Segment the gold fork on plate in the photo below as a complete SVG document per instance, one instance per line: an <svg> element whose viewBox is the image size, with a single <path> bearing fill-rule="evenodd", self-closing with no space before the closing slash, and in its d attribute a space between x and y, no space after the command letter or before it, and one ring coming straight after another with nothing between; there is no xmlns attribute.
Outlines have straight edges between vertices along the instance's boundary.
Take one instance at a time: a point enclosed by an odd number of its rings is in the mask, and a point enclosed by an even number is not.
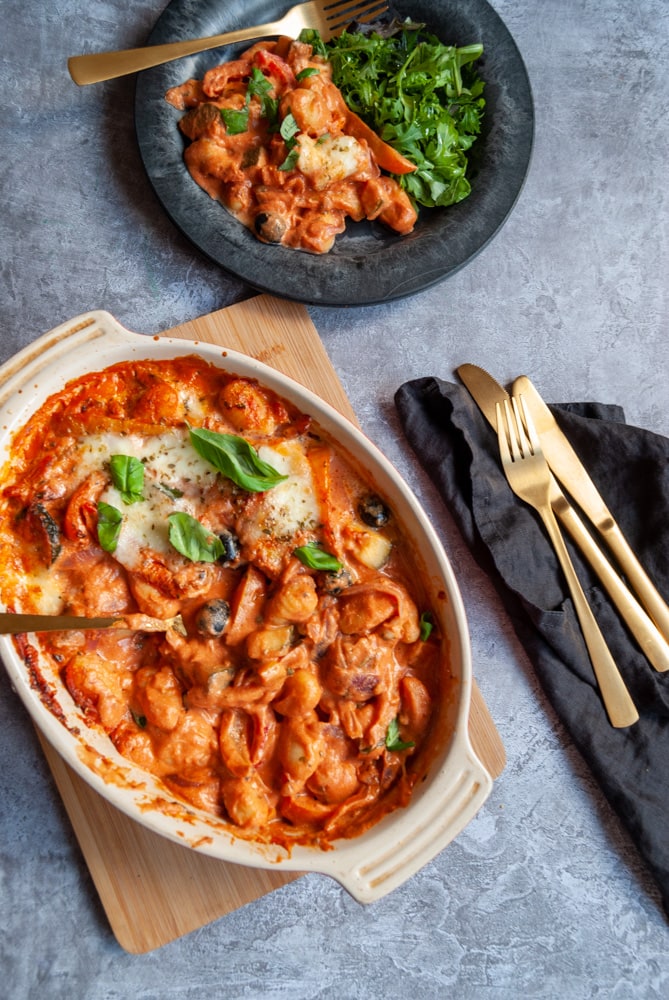
<svg viewBox="0 0 669 1000"><path fill-rule="evenodd" d="M353 21L369 22L387 12L388 3L383 0L310 0L292 7L279 21L240 29L209 37L125 50L74 56L68 59L68 68L73 81L81 86L116 78L143 70L187 56L223 46L251 39L281 35L297 38L303 29L316 29L325 43L339 34Z"/></svg>
<svg viewBox="0 0 669 1000"><path fill-rule="evenodd" d="M550 503L551 474L536 431L527 407L521 395L496 406L498 439L503 468L509 484L516 495L535 509L542 519L565 576L604 704L611 724L617 728L627 727L638 721L639 715L601 632L577 576Z"/></svg>

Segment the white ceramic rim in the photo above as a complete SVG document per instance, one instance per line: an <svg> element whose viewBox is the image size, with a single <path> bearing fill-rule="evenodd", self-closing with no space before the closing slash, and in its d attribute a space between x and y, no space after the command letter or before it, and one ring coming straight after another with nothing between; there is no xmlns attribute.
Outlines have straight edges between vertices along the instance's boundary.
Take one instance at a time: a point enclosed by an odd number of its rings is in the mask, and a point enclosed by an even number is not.
<svg viewBox="0 0 669 1000"><path fill-rule="evenodd" d="M45 399L75 377L132 358L168 358L196 353L224 369L257 379L308 413L356 458L364 454L365 467L373 472L380 490L389 499L414 538L418 538L428 577L445 591L449 600L438 603L435 609L450 640L451 663L459 688L452 740L432 766L406 808L396 810L358 838L338 841L329 852L295 846L290 854L235 837L230 827L195 809L182 807L188 821L146 807L153 794L165 800L166 789L118 755L108 738L86 729L85 741L103 759L113 761L128 777L129 787L107 782L81 759L77 741L46 707L30 685L26 669L9 636L0 637L0 653L12 684L39 730L71 768L115 807L158 834L220 860L256 868L322 873L335 879L360 903L370 903L398 887L444 849L475 815L490 794L493 781L471 747L468 729L472 674L468 627L460 592L448 558L428 518L397 471L369 439L344 416L305 387L251 357L204 342L143 335L125 329L106 311L91 311L52 329L0 367L0 466L4 465L12 435ZM67 694L59 691L58 702L83 730L82 717Z"/></svg>

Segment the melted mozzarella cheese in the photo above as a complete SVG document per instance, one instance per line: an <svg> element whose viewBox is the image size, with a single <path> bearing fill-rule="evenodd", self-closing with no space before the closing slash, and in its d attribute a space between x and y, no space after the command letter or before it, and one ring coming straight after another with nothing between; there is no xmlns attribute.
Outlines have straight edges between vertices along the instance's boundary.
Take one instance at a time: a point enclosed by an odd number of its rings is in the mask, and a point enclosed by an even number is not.
<svg viewBox="0 0 669 1000"><path fill-rule="evenodd" d="M99 499L120 510L123 516L122 526L114 556L127 569L135 569L142 559L142 551L147 549L163 555L175 555L168 538L169 514L182 511L200 519L203 493L214 484L217 476L216 470L196 453L185 434L169 433L148 437L133 435L100 434L84 438L80 444L81 466L89 471L100 468L114 453L138 458L144 465L144 500L131 504L125 504L120 493L111 483ZM183 495L178 497L170 492L175 490Z"/></svg>
<svg viewBox="0 0 669 1000"><path fill-rule="evenodd" d="M309 178L316 190L322 190L332 184L352 176L368 166L368 157L363 147L355 138L345 135L334 137L322 137L316 140L303 133L298 139L299 151L297 166L302 173Z"/></svg>
<svg viewBox="0 0 669 1000"><path fill-rule="evenodd" d="M263 501L257 527L260 532L267 531L278 537L292 537L298 531L305 528L314 528L320 521L320 512L315 492L311 466L299 442L288 441L272 447L264 446L259 448L258 453L261 459L269 464L281 474L289 477L263 494Z"/></svg>
<svg viewBox="0 0 669 1000"><path fill-rule="evenodd" d="M180 489L196 490L213 484L217 474L210 464L197 454L185 433L167 432L159 435L146 436L105 433L88 436L82 439L78 446L78 460L85 475L101 467L113 455L118 454L138 458L144 465L146 478Z"/></svg>
<svg viewBox="0 0 669 1000"><path fill-rule="evenodd" d="M50 567L41 570L37 570L32 573L26 582L26 590L34 604L36 613L43 614L60 614L63 607L62 585L59 575L53 572Z"/></svg>
<svg viewBox="0 0 669 1000"><path fill-rule="evenodd" d="M145 501L126 505L118 491L112 485L101 495L101 501L117 508L123 515L122 526L114 556L122 565L129 569L137 568L142 558L142 550L148 550L165 555L173 551L168 538L168 516L176 510L185 508L176 506L183 500L173 500L159 488L145 483L144 493Z"/></svg>
<svg viewBox="0 0 669 1000"><path fill-rule="evenodd" d="M195 424L203 421L206 415L206 411L202 401L193 390L191 387L179 387L179 398L189 422Z"/></svg>
<svg viewBox="0 0 669 1000"><path fill-rule="evenodd" d="M126 569L135 570L150 551L164 557L175 556L175 551L169 541L169 514L184 511L199 520L203 519L205 494L215 483L218 472L194 450L186 434L168 432L164 434L147 437L106 433L85 437L78 445L78 464L83 477L104 467L112 455L120 454L138 458L144 465L143 500L130 504L125 503L118 489L110 482L99 499L122 512L123 520L114 556ZM260 446L258 456L287 478L262 495L253 527L248 534L259 541L270 536L275 539L291 539L299 530L316 528L320 520L320 511L315 492L311 466L299 441L287 441L274 446Z"/></svg>

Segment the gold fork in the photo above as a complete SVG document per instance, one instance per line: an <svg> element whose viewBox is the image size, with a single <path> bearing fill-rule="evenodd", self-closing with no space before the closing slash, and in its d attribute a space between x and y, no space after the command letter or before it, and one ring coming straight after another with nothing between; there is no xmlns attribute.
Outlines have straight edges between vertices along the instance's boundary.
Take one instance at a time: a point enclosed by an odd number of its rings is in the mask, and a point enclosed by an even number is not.
<svg viewBox="0 0 669 1000"><path fill-rule="evenodd" d="M278 21L232 31L209 37L125 50L75 56L68 58L68 69L75 84L86 85L120 77L172 61L179 58L238 42L267 36L286 35L296 39L303 29L316 29L326 42L340 33L353 21L368 22L379 17L388 10L388 3L383 0L310 0L293 7Z"/></svg>
<svg viewBox="0 0 669 1000"><path fill-rule="evenodd" d="M565 576L604 704L611 724L618 728L630 726L638 720L639 715L604 639L578 579L550 503L551 475L529 412L521 395L496 406L498 439L502 464L509 484L516 495L535 509L542 519Z"/></svg>

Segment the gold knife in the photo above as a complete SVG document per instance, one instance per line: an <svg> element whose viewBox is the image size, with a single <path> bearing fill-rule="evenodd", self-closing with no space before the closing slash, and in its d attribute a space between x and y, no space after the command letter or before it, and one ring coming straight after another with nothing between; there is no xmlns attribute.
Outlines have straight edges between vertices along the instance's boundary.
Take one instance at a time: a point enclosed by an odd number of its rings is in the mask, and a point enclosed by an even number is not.
<svg viewBox="0 0 669 1000"><path fill-rule="evenodd" d="M554 474L603 537L619 564L631 587L665 639L669 641L669 608L635 555L578 456L549 409L528 377L523 375L517 378L513 385L513 393L522 393L541 439L542 447L550 467Z"/></svg>
<svg viewBox="0 0 669 1000"><path fill-rule="evenodd" d="M112 617L94 617L90 618L64 615L47 615L15 613L0 613L0 634L11 635L33 632L76 630L90 630L114 628L125 631L157 632L166 631L171 628L183 635L187 634L180 614L169 619L158 619L139 614L131 614Z"/></svg>
<svg viewBox="0 0 669 1000"><path fill-rule="evenodd" d="M554 477L551 482L550 502L555 512L604 586L614 605L634 636L642 651L655 669L661 672L669 670L669 645L648 615L634 597L596 543L577 512L567 500ZM455 370L490 424L496 431L496 403L509 399L509 394L483 369L473 364L464 364Z"/></svg>

